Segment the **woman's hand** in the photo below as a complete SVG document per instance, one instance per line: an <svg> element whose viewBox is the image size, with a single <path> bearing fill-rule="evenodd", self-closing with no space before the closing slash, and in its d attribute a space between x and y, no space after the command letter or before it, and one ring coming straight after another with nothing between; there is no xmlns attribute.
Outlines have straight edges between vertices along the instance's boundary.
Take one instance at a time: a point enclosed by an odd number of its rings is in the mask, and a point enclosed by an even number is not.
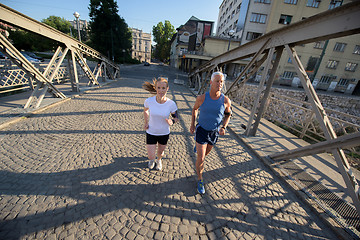
<svg viewBox="0 0 360 240"><path fill-rule="evenodd" d="M166 121L169 125L170 126L172 126L174 123L172 119L165 119Z"/></svg>
<svg viewBox="0 0 360 240"><path fill-rule="evenodd" d="M147 130L149 127L148 123L145 123L144 126L144 130Z"/></svg>

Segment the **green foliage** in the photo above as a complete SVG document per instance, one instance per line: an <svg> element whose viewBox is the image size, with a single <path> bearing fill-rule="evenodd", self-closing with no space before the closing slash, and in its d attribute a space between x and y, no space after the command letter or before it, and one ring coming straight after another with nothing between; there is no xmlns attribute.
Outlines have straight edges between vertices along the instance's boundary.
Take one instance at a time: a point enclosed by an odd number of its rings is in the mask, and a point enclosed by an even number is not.
<svg viewBox="0 0 360 240"><path fill-rule="evenodd" d="M75 32L75 30L69 21L68 21L63 18L55 16L50 16L47 18L42 20L42 23L44 23L66 34L70 35L70 31Z"/></svg>
<svg viewBox="0 0 360 240"><path fill-rule="evenodd" d="M55 50L59 44L53 40L47 38L37 34L19 29L15 31L9 31L10 34L9 37L12 41L14 45L17 49L29 51L42 51ZM69 34L70 32L70 28L74 29L73 28L70 23L63 18L58 17L54 16L51 16L46 19L43 19L42 22L64 33Z"/></svg>
<svg viewBox="0 0 360 240"><path fill-rule="evenodd" d="M153 32L154 42L157 42L154 53L154 57L162 61L166 61L169 59L170 55L170 50L171 46L170 43L172 36L176 33L175 29L168 20L164 20L166 21L164 23L160 22L155 26L153 26Z"/></svg>
<svg viewBox="0 0 360 240"><path fill-rule="evenodd" d="M119 16L116 2L113 0L90 0L90 4L89 8L90 12L90 34L91 46L106 56L118 62L122 61L124 58L124 54L122 50L126 50L125 54L128 56L131 51L132 45L132 35L124 19Z"/></svg>
<svg viewBox="0 0 360 240"><path fill-rule="evenodd" d="M33 51L45 51L52 50L56 49L56 48L58 44L54 41L52 40L31 32L24 31L19 29L15 30L17 31L9 31L10 34L9 37L12 41L14 46L18 49L20 50Z"/></svg>

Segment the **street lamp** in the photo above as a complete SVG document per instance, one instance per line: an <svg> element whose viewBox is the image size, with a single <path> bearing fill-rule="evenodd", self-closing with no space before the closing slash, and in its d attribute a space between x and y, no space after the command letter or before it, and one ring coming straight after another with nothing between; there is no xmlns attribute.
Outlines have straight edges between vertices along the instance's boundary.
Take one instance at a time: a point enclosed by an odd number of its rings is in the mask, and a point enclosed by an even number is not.
<svg viewBox="0 0 360 240"><path fill-rule="evenodd" d="M78 36L80 43L81 41L80 29L79 20L80 14L78 12L74 12L73 14L76 19L77 24Z"/></svg>
<svg viewBox="0 0 360 240"><path fill-rule="evenodd" d="M229 41L227 51L229 51L230 47L231 39L232 37L235 33L235 31L231 29L231 31L230 29L228 33L229 37ZM226 65L225 63L224 68L224 75L226 71L226 69L227 63Z"/></svg>
<svg viewBox="0 0 360 240"><path fill-rule="evenodd" d="M232 37L235 33L235 31L231 29L228 33L229 37L229 42L227 51L229 51L230 47L231 39Z"/></svg>

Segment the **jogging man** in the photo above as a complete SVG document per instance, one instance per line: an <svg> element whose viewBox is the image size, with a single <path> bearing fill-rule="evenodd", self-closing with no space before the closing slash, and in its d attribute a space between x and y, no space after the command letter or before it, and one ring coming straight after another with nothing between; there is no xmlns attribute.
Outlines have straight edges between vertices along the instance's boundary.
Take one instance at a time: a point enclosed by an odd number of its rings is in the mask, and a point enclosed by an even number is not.
<svg viewBox="0 0 360 240"><path fill-rule="evenodd" d="M197 191L201 194L205 194L205 189L203 180L204 164L205 158L209 153L217 141L219 135L225 135L226 128L229 122L231 114L231 100L221 92L224 82L224 75L220 72L214 72L211 77L210 84L210 91L197 97L192 112L192 116L190 130L192 134L195 132L196 149L197 153L196 170L198 178ZM195 128L195 122L200 108L200 113L198 123Z"/></svg>

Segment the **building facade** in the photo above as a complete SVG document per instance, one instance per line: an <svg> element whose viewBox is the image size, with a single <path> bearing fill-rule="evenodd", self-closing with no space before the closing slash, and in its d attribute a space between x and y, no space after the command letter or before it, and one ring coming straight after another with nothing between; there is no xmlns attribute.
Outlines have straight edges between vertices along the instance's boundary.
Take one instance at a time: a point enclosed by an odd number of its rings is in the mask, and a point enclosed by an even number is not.
<svg viewBox="0 0 360 240"><path fill-rule="evenodd" d="M350 2L350 0L251 0L223 0L219 8L219 12L216 35L220 37L230 37L228 33L231 29L235 31L233 38L239 39L241 45L246 43L274 30L309 17ZM351 36L303 45L301 46L296 46L296 50L315 88L321 90L360 95L360 71L358 67L360 60L360 35L353 35ZM299 86L299 84L295 69L286 53L284 53L278 68L278 73L275 82L282 85Z"/></svg>
<svg viewBox="0 0 360 240"><path fill-rule="evenodd" d="M79 27L80 31L87 31L88 29L88 22L85 20L83 20L79 19ZM74 21L69 21L76 31L78 29L77 22L76 20L72 20Z"/></svg>
<svg viewBox="0 0 360 240"><path fill-rule="evenodd" d="M151 33L146 33L141 30L135 28L131 28L132 36L132 58L139 60L141 62L151 62Z"/></svg>
<svg viewBox="0 0 360 240"><path fill-rule="evenodd" d="M180 26L176 29L178 31L173 36L171 40L170 65L174 67L184 69L184 65L186 60L186 56L185 55L189 54L193 55L197 55L197 52L203 41L207 36L211 36L213 29L214 22L201 20L193 16L184 24Z"/></svg>

